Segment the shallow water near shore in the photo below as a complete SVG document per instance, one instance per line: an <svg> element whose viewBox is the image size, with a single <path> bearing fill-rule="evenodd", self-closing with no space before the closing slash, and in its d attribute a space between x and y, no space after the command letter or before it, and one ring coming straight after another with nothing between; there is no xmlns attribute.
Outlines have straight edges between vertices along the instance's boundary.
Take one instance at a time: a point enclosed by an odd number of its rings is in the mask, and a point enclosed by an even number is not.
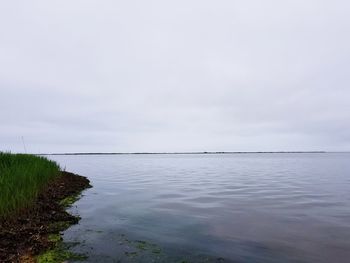
<svg viewBox="0 0 350 263"><path fill-rule="evenodd" d="M94 187L84 192L83 197L69 210L80 215L81 221L64 232L64 242L70 245L72 251L89 256L86 262L264 262L270 263L285 262L349 262L350 254L350 153L289 154L247 154L123 155L56 156L48 156L67 170L88 177Z"/></svg>

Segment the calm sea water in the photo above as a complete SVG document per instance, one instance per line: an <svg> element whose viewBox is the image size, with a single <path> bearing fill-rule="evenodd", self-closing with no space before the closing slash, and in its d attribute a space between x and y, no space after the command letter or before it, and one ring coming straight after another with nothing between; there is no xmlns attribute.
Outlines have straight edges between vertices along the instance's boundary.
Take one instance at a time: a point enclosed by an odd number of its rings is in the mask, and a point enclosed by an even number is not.
<svg viewBox="0 0 350 263"><path fill-rule="evenodd" d="M49 156L68 170L89 177L94 187L84 192L82 198L70 209L81 216L81 222L64 232L64 242L70 246L72 251L83 253L88 256L87 262L268 262L328 262L350 262L350 154L331 153L327 154L247 154L203 155L107 155L85 156Z"/></svg>

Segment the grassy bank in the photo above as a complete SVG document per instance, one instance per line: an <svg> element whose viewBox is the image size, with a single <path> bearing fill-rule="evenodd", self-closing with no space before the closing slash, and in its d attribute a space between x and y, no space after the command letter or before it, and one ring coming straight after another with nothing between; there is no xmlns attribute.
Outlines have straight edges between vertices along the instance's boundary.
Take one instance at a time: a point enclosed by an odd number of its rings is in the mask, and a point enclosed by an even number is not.
<svg viewBox="0 0 350 263"><path fill-rule="evenodd" d="M0 151L0 218L5 217L23 208L30 206L37 196L38 194L49 181L60 175L60 167L54 162L42 157L26 154L21 154L1 153Z"/></svg>

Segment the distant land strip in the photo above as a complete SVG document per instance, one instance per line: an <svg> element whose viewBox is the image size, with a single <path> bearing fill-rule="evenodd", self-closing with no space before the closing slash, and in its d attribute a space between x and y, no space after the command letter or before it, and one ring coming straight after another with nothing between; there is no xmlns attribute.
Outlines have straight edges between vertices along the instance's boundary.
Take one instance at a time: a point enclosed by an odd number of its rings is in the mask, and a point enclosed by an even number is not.
<svg viewBox="0 0 350 263"><path fill-rule="evenodd" d="M36 154L39 155L143 155L147 154L152 155L170 154L174 155L187 154L279 154L284 153L282 154L304 153L329 153L331 152L323 151L208 151L209 152L205 151L201 152L85 152L63 153L46 153Z"/></svg>

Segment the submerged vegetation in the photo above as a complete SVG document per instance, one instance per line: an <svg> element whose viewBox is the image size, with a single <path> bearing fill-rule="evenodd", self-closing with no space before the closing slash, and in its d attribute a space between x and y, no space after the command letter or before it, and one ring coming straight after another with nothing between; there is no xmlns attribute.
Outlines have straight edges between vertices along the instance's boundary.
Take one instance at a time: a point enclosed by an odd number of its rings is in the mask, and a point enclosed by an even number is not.
<svg viewBox="0 0 350 263"><path fill-rule="evenodd" d="M20 209L30 206L40 192L50 180L60 175L60 169L58 164L43 157L26 154L18 154L4 153L0 152L0 217L4 217Z"/></svg>
<svg viewBox="0 0 350 263"><path fill-rule="evenodd" d="M46 251L42 253L36 257L36 262L39 263L60 263L68 261L66 260L81 261L87 259L87 256L83 254L78 254L70 251L70 246L62 242L62 238L60 234L52 234L48 236L48 240L52 243L54 244L53 248Z"/></svg>

